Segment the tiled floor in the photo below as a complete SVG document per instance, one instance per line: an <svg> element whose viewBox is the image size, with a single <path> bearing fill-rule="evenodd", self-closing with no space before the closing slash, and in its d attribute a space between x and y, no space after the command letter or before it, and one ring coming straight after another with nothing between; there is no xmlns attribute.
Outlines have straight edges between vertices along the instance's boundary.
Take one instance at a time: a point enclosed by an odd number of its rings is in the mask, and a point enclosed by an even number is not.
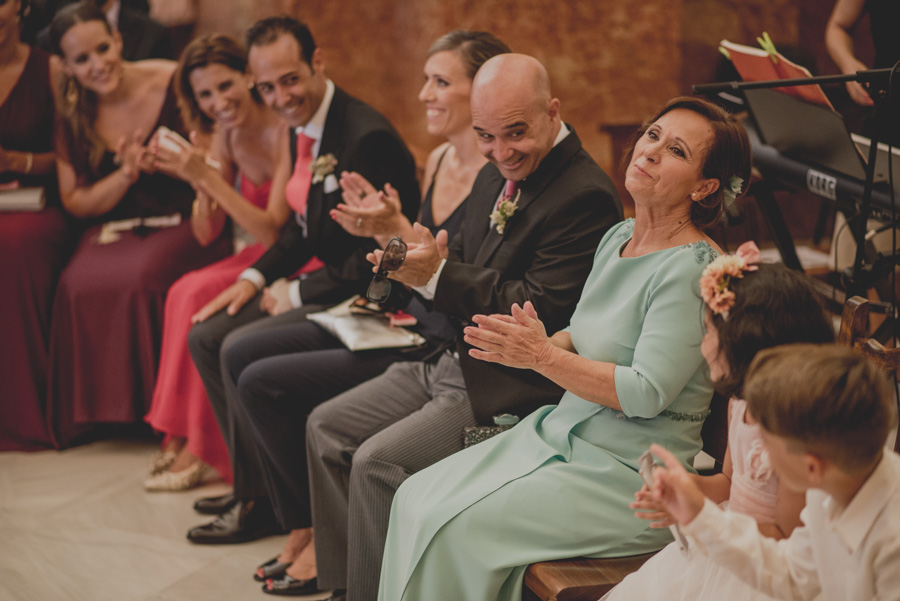
<svg viewBox="0 0 900 601"><path fill-rule="evenodd" d="M260 591L261 585L251 578L256 565L279 553L285 537L273 537L242 545L200 546L188 543L184 535L189 528L210 520L195 513L190 506L197 497L226 493L229 488L220 482L182 493L146 493L141 486L150 456L156 447L151 442L105 441L60 452L0 453L0 601L217 601L273 599ZM322 599L324 595L305 598Z"/></svg>

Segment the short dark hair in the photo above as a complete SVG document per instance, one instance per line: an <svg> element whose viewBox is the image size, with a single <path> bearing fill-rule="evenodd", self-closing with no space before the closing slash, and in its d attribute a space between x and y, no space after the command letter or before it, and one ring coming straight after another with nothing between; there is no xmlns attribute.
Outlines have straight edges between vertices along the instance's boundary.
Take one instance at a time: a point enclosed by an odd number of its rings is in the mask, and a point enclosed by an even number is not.
<svg viewBox="0 0 900 601"><path fill-rule="evenodd" d="M254 46L263 46L275 42L281 35L288 34L294 37L300 47L301 57L307 64L311 65L316 47L313 37L308 27L303 23L289 16L281 15L260 20L250 27L246 34L246 43L248 49Z"/></svg>
<svg viewBox="0 0 900 601"><path fill-rule="evenodd" d="M190 80L190 75L194 70L215 64L219 64L238 72L245 74L247 63L245 50L237 40L224 34L212 34L193 40L182 52L175 78L177 96L183 122L188 128L198 128L207 133L212 130L214 122L200 110ZM262 102L254 88L251 93L255 101Z"/></svg>
<svg viewBox="0 0 900 601"><path fill-rule="evenodd" d="M690 218L693 224L699 228L706 228L718 222L723 213L723 203L725 190L734 176L741 178L743 182L740 195L746 194L750 179L751 157L751 149L748 136L742 124L730 113L718 105L705 99L692 97L676 97L669 101L652 116L645 120L641 127L634 134L623 155L621 166L623 172L630 161L637 142L646 132L649 127L667 113L677 109L685 109L705 117L713 128L714 138L704 157L701 172L703 177L719 180L720 184L716 192L698 201L692 202Z"/></svg>
<svg viewBox="0 0 900 601"><path fill-rule="evenodd" d="M729 288L734 294L734 306L729 310L727 319L709 312L718 335L719 350L728 366L728 375L721 381L716 383L716 389L728 396L741 396L747 371L757 353L767 348L792 343L828 343L834 341L834 328L815 289L807 276L778 264L760 264L757 271L745 271L742 278L731 278Z"/></svg>
<svg viewBox="0 0 900 601"><path fill-rule="evenodd" d="M76 24L94 21L101 21L109 33L113 32L106 16L98 7L95 2L86 0L70 4L59 9L54 16L49 29L49 39L51 50L56 54L62 56L60 45L61 38Z"/></svg>
<svg viewBox="0 0 900 601"><path fill-rule="evenodd" d="M481 65L489 59L497 55L511 52L510 48L502 41L488 32L463 30L454 30L438 38L429 49L427 54L428 58L439 52L446 51L456 52L462 59L466 69L466 73L469 78L473 79Z"/></svg>
<svg viewBox="0 0 900 601"><path fill-rule="evenodd" d="M788 441L789 448L827 458L846 473L859 473L869 470L881 455L889 432L895 424L892 389L883 370L852 349L832 345L798 344L774 348L761 352L753 362L747 375L745 394L750 414L767 431Z"/></svg>

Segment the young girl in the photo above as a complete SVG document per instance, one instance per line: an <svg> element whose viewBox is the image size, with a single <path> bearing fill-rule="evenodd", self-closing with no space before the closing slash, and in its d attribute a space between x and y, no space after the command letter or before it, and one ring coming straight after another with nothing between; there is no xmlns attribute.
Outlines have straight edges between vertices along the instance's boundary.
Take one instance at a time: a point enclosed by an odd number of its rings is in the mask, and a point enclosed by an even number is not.
<svg viewBox="0 0 900 601"><path fill-rule="evenodd" d="M700 283L702 297L707 306L705 321L706 331L700 350L710 366L710 376L720 391L730 396L728 443L722 473L711 476L692 476L703 493L717 504L728 500L730 509L754 517L761 533L776 539L786 538L798 524L805 497L780 487L770 463L757 426L745 412L746 404L740 395L746 373L755 355L766 348L797 342L824 343L833 341L833 328L806 276L779 265L759 264L759 250L749 241L741 246L734 256L721 255L704 270ZM634 599L760 599L761 595L727 572L698 556L684 553L673 542L603 597L603 601ZM631 505L640 517L654 521L652 527L666 527L675 522L651 497L645 486Z"/></svg>

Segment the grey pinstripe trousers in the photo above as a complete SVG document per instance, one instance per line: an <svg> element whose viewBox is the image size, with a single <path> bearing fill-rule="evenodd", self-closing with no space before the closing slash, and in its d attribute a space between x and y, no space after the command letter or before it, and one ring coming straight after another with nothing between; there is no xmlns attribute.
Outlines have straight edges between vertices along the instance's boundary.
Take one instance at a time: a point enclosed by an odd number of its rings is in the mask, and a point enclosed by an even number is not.
<svg viewBox="0 0 900 601"><path fill-rule="evenodd" d="M458 360L447 352L434 363L395 363L383 374L332 399L314 409L307 422L307 450L319 586L323 589L347 589L347 601L374 601L377 597L379 579L392 499L396 490L407 477L462 449L462 429L476 424Z"/></svg>

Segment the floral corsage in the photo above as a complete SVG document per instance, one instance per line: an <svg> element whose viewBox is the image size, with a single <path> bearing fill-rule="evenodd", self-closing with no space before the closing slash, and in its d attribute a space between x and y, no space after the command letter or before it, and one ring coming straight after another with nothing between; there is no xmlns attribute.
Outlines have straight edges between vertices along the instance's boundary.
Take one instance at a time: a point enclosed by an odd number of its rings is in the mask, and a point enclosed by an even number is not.
<svg viewBox="0 0 900 601"><path fill-rule="evenodd" d="M721 255L713 261L703 270L700 280L700 289L702 298L713 313L721 315L727 320L730 309L734 306L735 295L731 288L732 280L742 278L744 272L757 271L760 260L760 252L754 241L748 241L741 245L734 255Z"/></svg>
<svg viewBox="0 0 900 601"><path fill-rule="evenodd" d="M309 170L314 174L310 183L315 184L323 181L325 177L333 173L338 161L334 155L329 153L325 155L317 157L309 166Z"/></svg>
<svg viewBox="0 0 900 601"><path fill-rule="evenodd" d="M732 204L741 192L742 186L744 180L737 176L732 176L729 181L727 186L723 191L724 200L726 204Z"/></svg>
<svg viewBox="0 0 900 601"><path fill-rule="evenodd" d="M504 199L500 201L495 209L490 215L490 222L499 234L503 236L508 219L514 215L518 208L517 204L521 193L521 189L517 189L514 199Z"/></svg>

